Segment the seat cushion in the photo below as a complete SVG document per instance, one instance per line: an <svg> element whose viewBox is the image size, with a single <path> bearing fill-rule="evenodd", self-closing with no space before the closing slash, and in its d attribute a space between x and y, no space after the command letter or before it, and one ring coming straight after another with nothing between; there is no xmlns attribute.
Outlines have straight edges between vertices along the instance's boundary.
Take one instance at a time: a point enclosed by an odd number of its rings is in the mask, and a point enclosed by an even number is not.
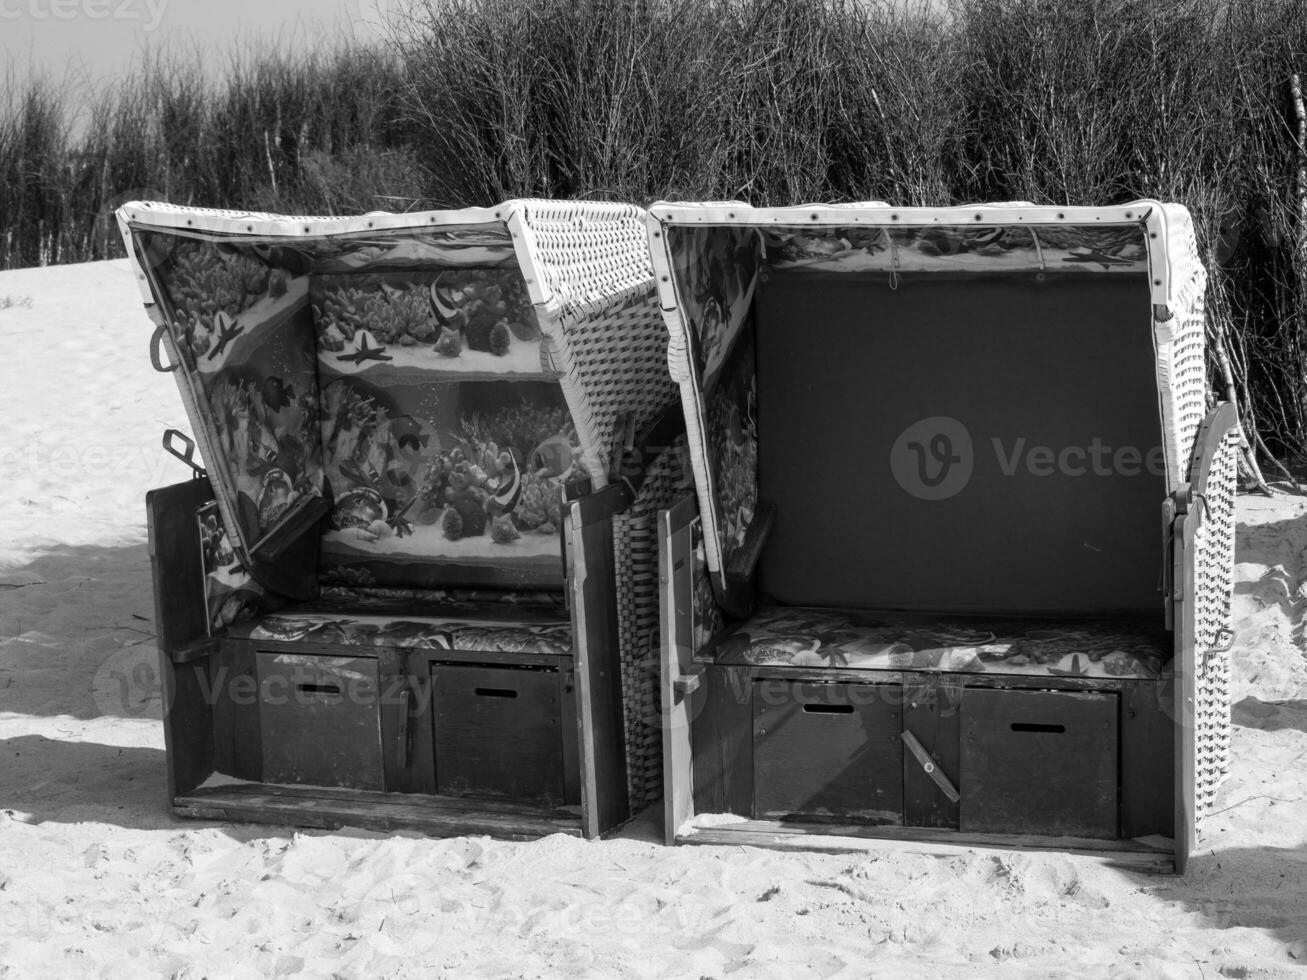
<svg viewBox="0 0 1307 980"><path fill-rule="evenodd" d="M780 665L810 668L943 671L1077 677L1158 678L1171 655L1173 637L1166 630L1132 620L1027 620L879 618L874 614L799 607L768 607L759 612L720 641L715 654L718 663L744 665Z"/></svg>
<svg viewBox="0 0 1307 980"><path fill-rule="evenodd" d="M258 641L317 643L348 646L387 647L478 652L566 655L572 650L571 619L559 609L506 601L464 601L454 598L443 601L390 600L374 598L354 602L338 598L295 606L233 628L230 635Z"/></svg>

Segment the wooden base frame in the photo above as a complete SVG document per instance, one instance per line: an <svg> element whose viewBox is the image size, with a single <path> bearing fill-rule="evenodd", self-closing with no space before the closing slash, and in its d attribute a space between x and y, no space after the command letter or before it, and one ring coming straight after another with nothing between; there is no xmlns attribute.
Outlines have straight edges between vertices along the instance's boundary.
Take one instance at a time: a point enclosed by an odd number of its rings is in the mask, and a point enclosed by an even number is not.
<svg viewBox="0 0 1307 980"><path fill-rule="evenodd" d="M662 515L665 821L667 843L730 844L827 851L854 851L884 846L1038 848L1090 854L1139 871L1171 871L1174 867L1174 684L1172 679L1150 680L878 671L720 665L696 658L690 639L693 504L687 499Z"/></svg>
<svg viewBox="0 0 1307 980"><path fill-rule="evenodd" d="M521 840L559 832L594 838L628 817L617 647L611 519L627 498L615 488L571 502L564 518L574 643L568 655L410 649L259 640L206 634L195 511L212 497L207 481L199 479L152 492L147 499L159 636L170 808L177 816L317 827L359 826L378 830L409 829L437 835L480 834Z"/></svg>

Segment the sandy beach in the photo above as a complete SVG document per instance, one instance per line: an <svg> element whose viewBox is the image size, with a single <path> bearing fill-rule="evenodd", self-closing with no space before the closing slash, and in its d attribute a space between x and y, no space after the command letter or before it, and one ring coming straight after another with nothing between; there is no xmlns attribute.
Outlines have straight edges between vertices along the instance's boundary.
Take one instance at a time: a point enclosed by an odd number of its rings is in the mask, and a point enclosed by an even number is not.
<svg viewBox="0 0 1307 980"><path fill-rule="evenodd" d="M147 351L151 328L126 261L0 272L0 645L0 977L712 977L1289 977L1307 968L1307 497L1240 497L1235 624L1233 765L1186 877L1144 876L1086 856L955 847L898 846L856 855L774 852L758 848L662 847L659 809L644 813L610 840L587 842L560 836L522 843L181 821L168 811L143 498L147 490L190 475L158 446L164 428L189 429L172 377L153 372Z"/></svg>

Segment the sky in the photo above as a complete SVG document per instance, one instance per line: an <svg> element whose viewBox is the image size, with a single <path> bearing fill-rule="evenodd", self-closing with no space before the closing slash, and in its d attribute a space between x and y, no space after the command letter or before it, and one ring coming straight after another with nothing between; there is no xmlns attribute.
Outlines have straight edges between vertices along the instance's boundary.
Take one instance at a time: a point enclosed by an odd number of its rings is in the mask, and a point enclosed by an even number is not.
<svg viewBox="0 0 1307 980"><path fill-rule="evenodd" d="M0 0L0 74L8 69L26 73L28 67L92 83L121 75L144 50L165 47L200 51L220 61L233 46L254 40L307 47L323 35L334 36L343 28L362 38L382 36L381 18L400 0L156 0Z"/></svg>

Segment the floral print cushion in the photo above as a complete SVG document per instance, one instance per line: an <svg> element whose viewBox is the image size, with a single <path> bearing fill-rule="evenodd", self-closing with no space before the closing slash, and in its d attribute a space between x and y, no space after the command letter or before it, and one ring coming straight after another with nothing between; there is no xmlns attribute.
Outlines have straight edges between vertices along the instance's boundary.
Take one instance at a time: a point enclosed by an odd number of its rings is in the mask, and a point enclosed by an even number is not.
<svg viewBox="0 0 1307 980"><path fill-rule="evenodd" d="M890 622L859 614L809 608L777 607L764 609L722 640L716 649L716 661L723 664L895 670L918 670L1079 677L1158 678L1170 656L1172 637L1164 629L1152 629L1127 621L967 620L965 625L923 621Z"/></svg>
<svg viewBox="0 0 1307 980"><path fill-rule="evenodd" d="M424 603L373 601L366 603L321 602L302 605L267 616L232 630L232 634L254 640L459 651L558 655L569 654L573 642L569 619L507 603L475 604L452 600L446 602Z"/></svg>

